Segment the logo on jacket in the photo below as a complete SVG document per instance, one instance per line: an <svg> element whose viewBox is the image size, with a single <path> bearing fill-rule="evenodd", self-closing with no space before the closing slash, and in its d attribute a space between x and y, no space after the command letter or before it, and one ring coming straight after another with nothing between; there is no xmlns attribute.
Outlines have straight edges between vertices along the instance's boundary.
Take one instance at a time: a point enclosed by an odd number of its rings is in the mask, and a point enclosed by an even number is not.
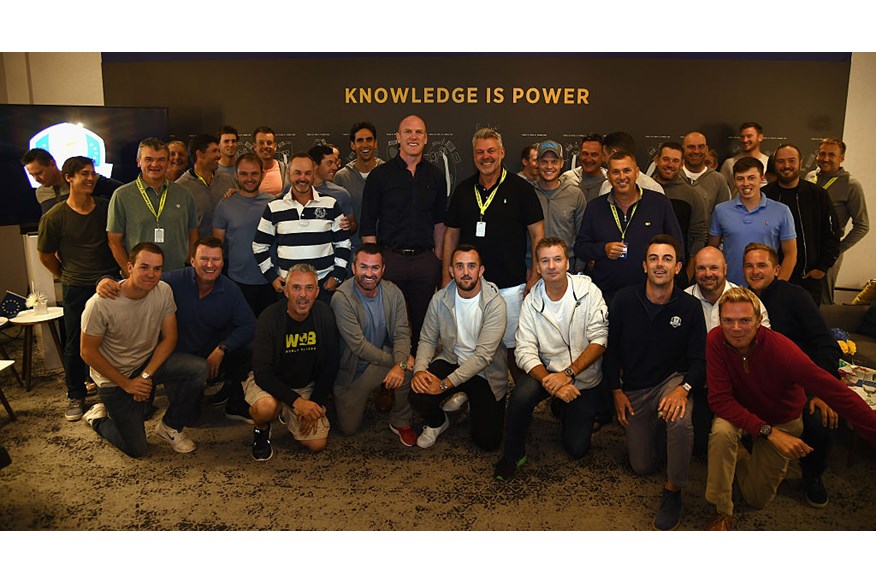
<svg viewBox="0 0 876 584"><path fill-rule="evenodd" d="M673 328L677 328L681 326L682 322L681 318L678 316L673 316L670 320L670 324Z"/></svg>
<svg viewBox="0 0 876 584"><path fill-rule="evenodd" d="M325 219L326 215L326 211L325 208L320 208L315 209L315 215L317 219Z"/></svg>

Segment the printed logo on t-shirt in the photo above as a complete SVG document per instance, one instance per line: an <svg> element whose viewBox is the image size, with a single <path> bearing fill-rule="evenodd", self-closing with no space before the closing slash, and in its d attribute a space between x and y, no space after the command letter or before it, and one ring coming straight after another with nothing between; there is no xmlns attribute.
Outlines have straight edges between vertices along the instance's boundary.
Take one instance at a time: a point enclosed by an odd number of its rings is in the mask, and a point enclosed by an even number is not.
<svg viewBox="0 0 876 584"><path fill-rule="evenodd" d="M286 354L316 350L317 340L315 331L309 331L307 332L286 334L285 342Z"/></svg>
<svg viewBox="0 0 876 584"><path fill-rule="evenodd" d="M682 325L681 324L682 322L680 317L678 316L673 316L670 320L670 324L673 328L677 328Z"/></svg>

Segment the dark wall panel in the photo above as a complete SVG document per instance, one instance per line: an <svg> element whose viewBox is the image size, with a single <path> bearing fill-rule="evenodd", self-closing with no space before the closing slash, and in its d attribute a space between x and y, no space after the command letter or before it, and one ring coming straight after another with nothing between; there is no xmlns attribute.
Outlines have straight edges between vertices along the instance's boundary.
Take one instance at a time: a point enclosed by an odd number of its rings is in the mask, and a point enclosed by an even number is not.
<svg viewBox="0 0 876 584"><path fill-rule="evenodd" d="M767 152L786 140L800 145L806 167L813 167L819 138L842 133L850 65L850 54L808 55L554 55L267 55L105 54L103 66L106 105L168 107L170 133L183 138L196 132L214 132L224 122L238 127L245 146L254 127L265 124L277 130L282 152L288 154L323 141L337 143L346 157L349 153L347 134L351 123L364 118L376 124L383 158L395 154L394 132L401 117L415 112L425 119L430 135L429 157L446 165L454 181L472 173L470 136L478 127L493 126L505 136L507 166L518 169L517 153L525 144L551 137L563 143L574 155L578 136L585 132L629 131L637 140L640 166L645 168L656 145L667 139L678 139L689 130L701 130L723 157L733 153L738 124L752 119L764 125Z"/></svg>

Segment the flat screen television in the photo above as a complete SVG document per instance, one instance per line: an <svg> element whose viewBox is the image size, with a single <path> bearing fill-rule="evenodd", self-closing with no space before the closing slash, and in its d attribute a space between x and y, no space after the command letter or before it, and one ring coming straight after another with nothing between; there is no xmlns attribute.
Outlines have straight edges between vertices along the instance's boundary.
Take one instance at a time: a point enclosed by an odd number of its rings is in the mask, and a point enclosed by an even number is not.
<svg viewBox="0 0 876 584"><path fill-rule="evenodd" d="M168 132L168 116L166 108L0 104L0 225L21 225L23 231L29 231L39 220L41 212L34 194L35 184L19 162L26 151L34 147L41 147L51 152L60 168L69 156L84 155L96 160L96 172L128 183L137 177L136 154L137 146L142 139L152 136L166 139Z"/></svg>

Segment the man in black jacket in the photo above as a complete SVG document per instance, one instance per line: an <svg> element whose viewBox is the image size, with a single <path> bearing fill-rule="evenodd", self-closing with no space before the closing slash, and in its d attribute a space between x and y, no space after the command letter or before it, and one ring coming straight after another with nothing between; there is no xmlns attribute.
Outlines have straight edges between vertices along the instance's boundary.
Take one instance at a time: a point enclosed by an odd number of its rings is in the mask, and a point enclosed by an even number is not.
<svg viewBox="0 0 876 584"><path fill-rule="evenodd" d="M253 351L253 371L244 385L245 398L250 405L250 414L255 425L253 437L252 455L255 460L268 461L273 455L270 439L270 423L278 417L298 441L315 453L325 447L330 426L326 414L325 404L334 383L339 365L339 349L338 332L331 309L323 303L315 301L319 291L316 271L308 264L295 264L288 272L284 290L287 300L278 302L264 310L257 321Z"/></svg>
<svg viewBox="0 0 876 584"><path fill-rule="evenodd" d="M834 264L839 254L841 233L833 206L827 191L801 178L800 150L792 144L784 144L777 149L774 156L777 181L766 186L763 191L769 198L783 203L789 207L794 220L797 237L797 261L789 281L802 287L811 294L817 307L822 299L826 273Z"/></svg>
<svg viewBox="0 0 876 584"><path fill-rule="evenodd" d="M838 364L841 352L835 339L825 323L812 299L801 287L778 279L778 259L775 250L763 244L751 243L745 249L743 267L748 286L759 298L769 312L771 328L789 338L817 365L839 379ZM805 443L812 447L813 451L800 460L806 501L813 507L821 508L828 504L828 495L821 478L825 469L833 438L833 431L838 425L838 415L820 398L810 395L802 414L804 430L801 437Z"/></svg>

